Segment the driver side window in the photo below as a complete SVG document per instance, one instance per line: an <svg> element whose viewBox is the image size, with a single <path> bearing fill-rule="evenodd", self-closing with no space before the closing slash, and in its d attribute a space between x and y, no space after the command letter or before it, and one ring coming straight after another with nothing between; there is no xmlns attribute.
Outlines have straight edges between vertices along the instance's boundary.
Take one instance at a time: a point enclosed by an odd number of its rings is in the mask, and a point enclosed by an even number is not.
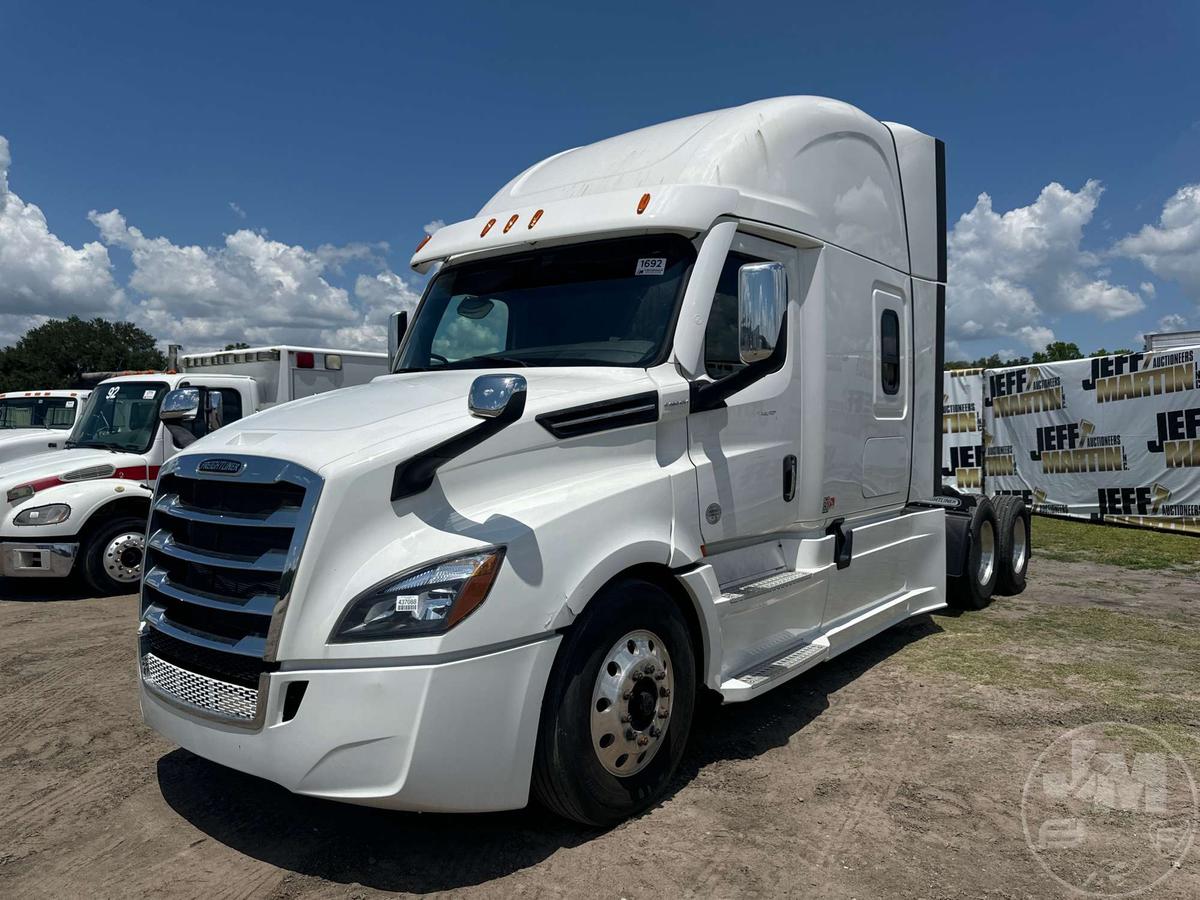
<svg viewBox="0 0 1200 900"><path fill-rule="evenodd" d="M715 380L719 380L739 371L746 365L740 360L738 326L738 276L740 267L745 264L765 261L742 253L730 252L726 260L720 276L707 323L704 342L705 353L704 358L706 374Z"/></svg>

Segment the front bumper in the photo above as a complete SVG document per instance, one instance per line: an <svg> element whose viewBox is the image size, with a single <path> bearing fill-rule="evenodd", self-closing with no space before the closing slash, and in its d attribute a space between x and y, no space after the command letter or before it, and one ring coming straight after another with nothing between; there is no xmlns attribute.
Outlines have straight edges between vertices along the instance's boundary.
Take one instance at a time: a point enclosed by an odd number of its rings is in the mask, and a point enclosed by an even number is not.
<svg viewBox="0 0 1200 900"><path fill-rule="evenodd" d="M79 543L32 543L8 542L0 544L0 577L38 577L61 578L67 577L72 571L79 548Z"/></svg>
<svg viewBox="0 0 1200 900"><path fill-rule="evenodd" d="M436 664L353 668L324 668L270 673L262 708L251 727L217 721L200 710L169 702L141 681L140 698L144 721L160 734L204 758L277 783L296 793L374 806L423 811L466 812L521 808L527 801L543 693L560 637L556 635L527 644L475 657ZM307 686L294 718L283 722L288 684L306 680Z"/></svg>

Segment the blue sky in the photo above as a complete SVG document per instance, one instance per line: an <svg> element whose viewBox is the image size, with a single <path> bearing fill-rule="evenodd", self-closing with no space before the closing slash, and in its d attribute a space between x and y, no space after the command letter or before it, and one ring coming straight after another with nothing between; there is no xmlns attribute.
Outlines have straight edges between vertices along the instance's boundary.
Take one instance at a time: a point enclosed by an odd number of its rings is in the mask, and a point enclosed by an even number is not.
<svg viewBox="0 0 1200 900"><path fill-rule="evenodd" d="M383 305L409 302L422 283L405 265L427 222L467 218L509 177L549 153L658 121L772 95L808 93L844 98L880 118L903 121L947 141L950 221L976 210L951 243L963 262L951 270L951 335L966 356L1001 350L1024 353L1048 333L1090 348L1131 344L1169 315L1171 324L1200 327L1200 193L1179 192L1200 182L1200 4L732 4L688 3L632 4L259 4L207 2L195 5L6 3L0 9L0 135L8 141L8 193L22 204L21 234L47 240L68 274L25 270L10 232L8 253L0 246L0 343L44 315L121 313L197 349L233 336L356 340L377 338ZM261 280L290 285L252 314ZM30 219L35 204L45 218L44 236ZM986 191L994 216L975 206Z"/></svg>

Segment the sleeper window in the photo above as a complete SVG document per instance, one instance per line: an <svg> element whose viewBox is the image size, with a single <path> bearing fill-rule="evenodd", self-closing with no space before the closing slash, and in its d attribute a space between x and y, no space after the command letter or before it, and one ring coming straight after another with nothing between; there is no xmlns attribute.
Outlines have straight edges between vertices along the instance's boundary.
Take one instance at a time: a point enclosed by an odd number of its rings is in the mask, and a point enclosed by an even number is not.
<svg viewBox="0 0 1200 900"><path fill-rule="evenodd" d="M882 312L880 327L880 348L881 382L884 393L893 396L899 392L901 376L900 357L900 331L898 314L893 310L887 309Z"/></svg>

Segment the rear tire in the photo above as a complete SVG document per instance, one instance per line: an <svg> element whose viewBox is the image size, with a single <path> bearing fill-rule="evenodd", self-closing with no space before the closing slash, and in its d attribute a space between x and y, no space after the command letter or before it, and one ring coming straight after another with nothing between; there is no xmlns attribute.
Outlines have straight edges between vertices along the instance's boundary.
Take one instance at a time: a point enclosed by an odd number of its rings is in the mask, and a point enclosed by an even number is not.
<svg viewBox="0 0 1200 900"><path fill-rule="evenodd" d="M966 565L961 576L948 580L948 602L956 609L982 610L991 602L999 574L997 537L999 533L996 512L990 500L981 496L973 509Z"/></svg>
<svg viewBox="0 0 1200 900"><path fill-rule="evenodd" d="M616 581L601 590L569 631L555 661L544 698L533 771L533 796L554 813L587 825L608 827L645 810L662 798L676 770L689 736L696 695L695 656L689 628L676 604L664 590L647 581L632 578Z"/></svg>
<svg viewBox="0 0 1200 900"><path fill-rule="evenodd" d="M1026 588L1026 576L1032 548L1029 513L1022 498L1018 496L1001 496L994 499L997 515L999 570L996 592L1005 595L1018 595Z"/></svg>
<svg viewBox="0 0 1200 900"><path fill-rule="evenodd" d="M81 548L82 560L82 575L97 596L110 596L137 592L142 570L146 525L146 519L133 517L120 517L99 525L85 540Z"/></svg>

